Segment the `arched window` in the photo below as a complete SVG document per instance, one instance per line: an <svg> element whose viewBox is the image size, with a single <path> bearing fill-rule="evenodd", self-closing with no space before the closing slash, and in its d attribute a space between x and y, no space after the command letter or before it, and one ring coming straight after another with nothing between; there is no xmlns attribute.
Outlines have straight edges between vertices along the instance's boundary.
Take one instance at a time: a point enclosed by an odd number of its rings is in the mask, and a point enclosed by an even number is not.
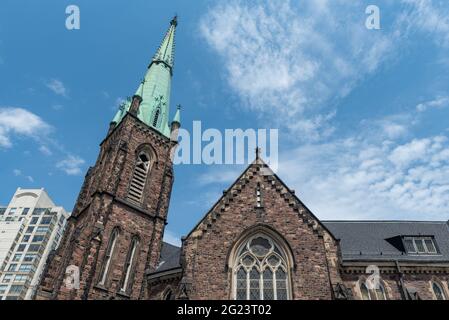
<svg viewBox="0 0 449 320"><path fill-rule="evenodd" d="M174 300L174 295L172 290L170 289L172 288L168 288L164 293L162 297L162 300Z"/></svg>
<svg viewBox="0 0 449 320"><path fill-rule="evenodd" d="M363 300L387 300L387 297L386 292L384 286L380 283L379 282L379 287L375 289L368 289L368 288L364 282L365 281L361 281L360 286L360 290L362 297Z"/></svg>
<svg viewBox="0 0 449 320"><path fill-rule="evenodd" d="M101 285L105 285L110 268L111 260L113 256L117 241L119 234L119 229L115 227L111 234L106 252L103 263L99 284Z"/></svg>
<svg viewBox="0 0 449 320"><path fill-rule="evenodd" d="M137 161L135 166L133 175L130 186L128 195L128 199L133 201L139 203L141 202L144 189L147 178L148 171L150 166L150 156L145 152L141 152L137 158Z"/></svg>
<svg viewBox="0 0 449 320"><path fill-rule="evenodd" d="M130 287L132 280L132 275L134 271L135 263L135 257L137 256L137 252L139 243L139 241L138 237L133 237L130 248L129 249L124 267L124 271L123 275L121 288L121 292L127 292L129 287Z"/></svg>
<svg viewBox="0 0 449 320"><path fill-rule="evenodd" d="M265 235L259 234L248 238L240 247L237 252L233 270L233 284L234 296L236 300L286 300L290 298L289 285L289 271L286 257L282 249L269 237Z"/></svg>
<svg viewBox="0 0 449 320"><path fill-rule="evenodd" d="M434 282L432 284L432 288L436 298L436 300L446 300L446 297L443 289L438 283Z"/></svg>
<svg viewBox="0 0 449 320"><path fill-rule="evenodd" d="M363 301L364 300L371 300L371 297L370 292L365 284L365 283L362 282L360 286L360 289Z"/></svg>
<svg viewBox="0 0 449 320"><path fill-rule="evenodd" d="M158 109L160 108L156 109L154 116L153 123L153 127L157 127L160 114L160 109Z"/></svg>
<svg viewBox="0 0 449 320"><path fill-rule="evenodd" d="M386 293L385 294L385 289L381 283L380 283L378 288L376 289L375 290L377 300L387 300Z"/></svg>

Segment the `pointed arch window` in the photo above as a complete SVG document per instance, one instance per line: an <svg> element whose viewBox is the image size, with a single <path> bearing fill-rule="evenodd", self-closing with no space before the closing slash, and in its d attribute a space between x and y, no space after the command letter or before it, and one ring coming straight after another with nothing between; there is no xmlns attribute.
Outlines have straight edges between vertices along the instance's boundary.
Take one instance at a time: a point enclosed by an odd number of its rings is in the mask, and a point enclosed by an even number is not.
<svg viewBox="0 0 449 320"><path fill-rule="evenodd" d="M168 288L164 293L162 299L163 300L174 300L175 297L174 296L173 292L171 288Z"/></svg>
<svg viewBox="0 0 449 320"><path fill-rule="evenodd" d="M379 287L376 289L368 289L368 288L364 282L365 281L361 281L360 286L360 290L362 297L363 300L387 300L386 292L384 286L380 283L379 282Z"/></svg>
<svg viewBox="0 0 449 320"><path fill-rule="evenodd" d="M138 237L133 237L130 248L127 255L126 262L125 262L123 275L121 288L121 292L128 292L131 285L135 266L135 262L137 254L138 247L139 245L139 241Z"/></svg>
<svg viewBox="0 0 449 320"><path fill-rule="evenodd" d="M100 279L99 284L103 286L104 286L108 277L108 275L110 268L112 258L116 247L117 241L119 234L119 229L115 227L111 234L106 252L100 277Z"/></svg>
<svg viewBox="0 0 449 320"><path fill-rule="evenodd" d="M235 263L233 270L233 292L235 300L286 300L290 298L289 285L289 269L286 257L280 247L270 237L260 234L247 239L237 252Z"/></svg>
<svg viewBox="0 0 449 320"><path fill-rule="evenodd" d="M141 202L144 189L146 183L147 177L151 162L151 159L148 153L142 151L137 158L137 161L135 167L128 194L128 199L133 201L139 203Z"/></svg>
<svg viewBox="0 0 449 320"><path fill-rule="evenodd" d="M436 300L446 300L446 296L443 289L441 285L436 282L433 282L432 284L432 288L435 295Z"/></svg>
<svg viewBox="0 0 449 320"><path fill-rule="evenodd" d="M361 293L363 301L364 300L371 300L371 297L370 292L365 284L366 283L361 283L360 288Z"/></svg>

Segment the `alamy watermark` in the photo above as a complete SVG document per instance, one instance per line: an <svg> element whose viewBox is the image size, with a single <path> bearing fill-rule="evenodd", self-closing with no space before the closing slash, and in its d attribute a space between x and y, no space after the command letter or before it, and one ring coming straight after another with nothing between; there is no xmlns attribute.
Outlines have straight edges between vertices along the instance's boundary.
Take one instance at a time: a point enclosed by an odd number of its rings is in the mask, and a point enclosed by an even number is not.
<svg viewBox="0 0 449 320"><path fill-rule="evenodd" d="M365 284L368 290L379 290L381 286L380 285L380 280L381 280L379 267L375 265L368 265L366 269L366 274L370 274L365 281Z"/></svg>
<svg viewBox="0 0 449 320"><path fill-rule="evenodd" d="M374 5L370 5L366 7L365 12L368 16L365 22L365 25L367 29L372 30L379 30L381 29L380 14L380 9L378 6Z"/></svg>
<svg viewBox="0 0 449 320"><path fill-rule="evenodd" d="M80 271L78 266L73 265L69 265L66 269L65 274L64 283L67 289L77 289L77 291L80 287Z"/></svg>
<svg viewBox="0 0 449 320"><path fill-rule="evenodd" d="M172 155L173 163L176 164L235 165L250 163L255 157L259 157L270 166L272 170L276 172L278 168L278 142L279 136L278 129L225 129L223 132L217 129L209 128L203 131L201 121L193 121L192 132L182 128L172 132L172 139L179 141L178 145Z"/></svg>
<svg viewBox="0 0 449 320"><path fill-rule="evenodd" d="M66 18L65 25L68 30L79 30L80 28L80 10L78 6L76 5L69 5L68 7L67 5L65 12L68 16Z"/></svg>

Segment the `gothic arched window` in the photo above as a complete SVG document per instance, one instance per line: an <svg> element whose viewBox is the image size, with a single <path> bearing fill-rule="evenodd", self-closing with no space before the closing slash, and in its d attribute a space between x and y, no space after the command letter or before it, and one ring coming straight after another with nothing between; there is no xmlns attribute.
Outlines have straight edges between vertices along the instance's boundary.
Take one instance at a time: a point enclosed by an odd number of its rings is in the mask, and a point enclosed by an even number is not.
<svg viewBox="0 0 449 320"><path fill-rule="evenodd" d="M175 297L174 296L173 292L171 288L168 288L164 293L162 297L162 300L174 300Z"/></svg>
<svg viewBox="0 0 449 320"><path fill-rule="evenodd" d="M432 284L432 288L436 298L436 300L446 300L446 297L443 289L438 283L434 282Z"/></svg>
<svg viewBox="0 0 449 320"><path fill-rule="evenodd" d="M281 248L269 237L265 235L259 234L249 238L242 244L237 252L233 270L233 278L234 298L237 300L286 300L290 298L289 285L289 275L287 259Z"/></svg>
<svg viewBox="0 0 449 320"><path fill-rule="evenodd" d="M128 195L128 199L133 201L139 203L141 202L144 189L147 177L151 162L151 159L148 153L142 152L138 155L133 175L131 182Z"/></svg>
<svg viewBox="0 0 449 320"><path fill-rule="evenodd" d="M386 292L384 286L380 282L377 289L368 289L368 288L364 282L363 280L360 284L360 290L362 297L363 300L387 300Z"/></svg>
<svg viewBox="0 0 449 320"><path fill-rule="evenodd" d="M124 267L124 271L123 275L121 288L121 292L127 292L129 287L131 286L133 271L134 273L135 262L137 254L137 252L139 244L139 240L137 236L134 236L131 242L131 245L129 249Z"/></svg>
<svg viewBox="0 0 449 320"><path fill-rule="evenodd" d="M364 300L371 300L371 297L370 292L365 284L366 283L361 283L360 288L361 293L363 301Z"/></svg>
<svg viewBox="0 0 449 320"><path fill-rule="evenodd" d="M376 289L375 290L377 300L387 300L386 294L384 286L380 283L379 282L379 287Z"/></svg>
<svg viewBox="0 0 449 320"><path fill-rule="evenodd" d="M110 268L111 262L114 252L119 234L119 230L118 228L114 228L109 239L109 241L105 256L103 262L103 263L99 284L101 285L105 285L108 275Z"/></svg>

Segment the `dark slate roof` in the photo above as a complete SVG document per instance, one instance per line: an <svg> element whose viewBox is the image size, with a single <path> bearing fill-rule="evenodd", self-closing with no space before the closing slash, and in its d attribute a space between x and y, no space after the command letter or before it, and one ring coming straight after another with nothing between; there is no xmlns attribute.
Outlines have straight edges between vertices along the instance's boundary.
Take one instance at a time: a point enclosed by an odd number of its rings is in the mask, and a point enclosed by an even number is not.
<svg viewBox="0 0 449 320"><path fill-rule="evenodd" d="M399 261L410 262L414 261L419 262L449 262L449 222L405 221L321 221L340 242L343 262L370 261ZM439 253L438 255L407 255L401 245L400 236L433 236L436 242ZM153 273L157 273L174 269L180 268L180 260L181 248L167 243L163 242L160 258L159 265Z"/></svg>
<svg viewBox="0 0 449 320"><path fill-rule="evenodd" d="M340 241L343 261L364 261L368 260L375 261L392 261L396 260L401 261L434 262L449 262L449 227L448 222L404 221L323 221L323 223L334 235ZM401 236L433 236L439 250L439 255L409 255L404 252Z"/></svg>
<svg viewBox="0 0 449 320"><path fill-rule="evenodd" d="M178 247L165 242L163 242L161 250L160 258L158 266L154 272L161 272L181 267L180 266L180 260L181 248Z"/></svg>

